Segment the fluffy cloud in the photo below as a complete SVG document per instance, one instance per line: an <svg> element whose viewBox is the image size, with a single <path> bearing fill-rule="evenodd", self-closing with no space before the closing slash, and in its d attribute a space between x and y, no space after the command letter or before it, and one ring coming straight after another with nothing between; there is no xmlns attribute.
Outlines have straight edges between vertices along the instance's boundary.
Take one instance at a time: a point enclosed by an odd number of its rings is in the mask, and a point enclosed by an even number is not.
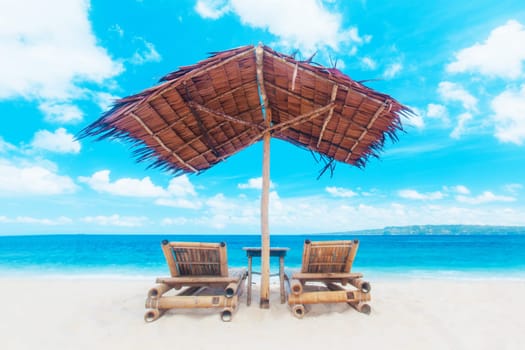
<svg viewBox="0 0 525 350"><path fill-rule="evenodd" d="M73 220L67 217L63 216L59 217L55 219L43 218L37 218L26 216L19 216L14 218L10 218L5 216L0 216L0 223L13 224L33 224L51 226L56 226L69 224L73 222Z"/></svg>
<svg viewBox="0 0 525 350"><path fill-rule="evenodd" d="M466 186L462 185L459 185L449 188L453 191L459 194L466 195L470 194L470 191Z"/></svg>
<svg viewBox="0 0 525 350"><path fill-rule="evenodd" d="M343 188L339 187L326 187L325 190L330 194L335 197L349 198L352 197L357 196L358 194L350 189Z"/></svg>
<svg viewBox="0 0 525 350"><path fill-rule="evenodd" d="M464 113L458 116L458 122L456 126L452 131L450 134L450 137L455 139L459 139L465 132L467 128L466 125L471 119L472 121L472 114L470 113Z"/></svg>
<svg viewBox="0 0 525 350"><path fill-rule="evenodd" d="M136 51L130 60L132 64L141 65L150 62L157 62L161 61L161 55L158 53L153 44L143 39L144 38L137 37L134 41L140 42L144 47Z"/></svg>
<svg viewBox="0 0 525 350"><path fill-rule="evenodd" d="M520 78L523 74L523 61L525 61L525 28L522 24L514 20L509 20L507 23L494 29L484 43L477 43L471 47L466 48L460 51L456 55L456 60L447 66L447 72L460 73L464 72L477 73L488 76L512 79Z"/></svg>
<svg viewBox="0 0 525 350"><path fill-rule="evenodd" d="M525 84L519 89L514 89L510 88L500 94L493 99L491 103L491 106L494 113L493 119L495 127L495 135L497 139L503 142L512 143L519 145L521 145L525 139Z"/></svg>
<svg viewBox="0 0 525 350"><path fill-rule="evenodd" d="M513 194L517 194L519 191L523 189L523 185L521 184L508 184L504 187L505 191L506 191Z"/></svg>
<svg viewBox="0 0 525 350"><path fill-rule="evenodd" d="M435 104L431 103L427 105L426 114L427 117L433 119L438 119L442 121L446 124L449 124L450 122L448 114L448 111L446 107L440 104Z"/></svg>
<svg viewBox="0 0 525 350"><path fill-rule="evenodd" d="M425 126L425 122L423 117L424 113L416 107L410 106L410 109L415 113L409 116L411 117L409 117L404 119L403 123L414 127L418 129L423 129Z"/></svg>
<svg viewBox="0 0 525 350"><path fill-rule="evenodd" d="M238 184L237 187L240 189L254 189L261 190L262 188L262 177L259 177L255 178L251 178L245 183ZM270 180L270 188L274 188L275 184Z"/></svg>
<svg viewBox="0 0 525 350"><path fill-rule="evenodd" d="M155 201L155 205L163 206L179 208L190 209L200 209L202 206L202 202L198 200L193 199L181 198L160 198Z"/></svg>
<svg viewBox="0 0 525 350"><path fill-rule="evenodd" d="M106 50L98 45L88 18L89 4L88 0L52 0L46 1L29 0L23 1L0 1L0 51L8 54L0 55L0 99L21 96L29 99L64 100L78 97L82 92L81 84L85 82L100 84L120 73L123 69L122 65L111 58Z"/></svg>
<svg viewBox="0 0 525 350"><path fill-rule="evenodd" d="M154 185L149 177L144 177L143 179L123 178L117 180L111 183L109 170L103 170L95 173L89 177L79 177L78 179L80 182L88 184L92 189L98 192L121 196L134 197L163 197L167 195L167 192L161 187Z"/></svg>
<svg viewBox="0 0 525 350"><path fill-rule="evenodd" d="M361 62L364 68L370 70L374 70L377 68L377 64L372 58L368 57L363 57L365 58L362 58Z"/></svg>
<svg viewBox="0 0 525 350"><path fill-rule="evenodd" d="M196 196L197 194L195 189L193 185L190 181L187 175L184 175L173 178L168 185L168 190L169 194L179 197L190 196Z"/></svg>
<svg viewBox="0 0 525 350"><path fill-rule="evenodd" d="M0 196L33 195L54 195L75 192L76 186L70 177L57 174L57 169L52 166L45 167L41 165L23 163L21 164L14 164L7 160L0 159Z"/></svg>
<svg viewBox="0 0 525 350"><path fill-rule="evenodd" d="M35 133L33 140L31 144L33 148L46 150L48 151L60 153L79 153L81 148L80 142L74 139L74 135L70 134L64 128L60 128L52 132L45 130L41 130Z"/></svg>
<svg viewBox="0 0 525 350"><path fill-rule="evenodd" d="M288 48L298 48L306 52L312 52L318 49L328 47L338 52L342 45L359 44L370 40L370 37L361 38L356 27L344 28L342 14L329 10L327 1L309 0L290 0L286 1L276 0L230 0L226 1L214 0L198 0L195 9L203 18L217 19L226 14L232 12L239 16L242 23L252 27L265 30L278 37L281 45ZM290 15L299 13L302 15Z"/></svg>
<svg viewBox="0 0 525 350"><path fill-rule="evenodd" d="M439 191L426 193L421 193L415 190L411 189L406 189L398 191L398 195L402 198L416 200L437 200L445 198L443 193Z"/></svg>
<svg viewBox="0 0 525 350"><path fill-rule="evenodd" d="M0 153L5 153L17 150L17 147L14 145L5 141L0 135Z"/></svg>
<svg viewBox="0 0 525 350"><path fill-rule="evenodd" d="M53 101L47 101L39 104L39 109L44 115L47 122L64 124L65 123L77 123L83 120L83 112L76 106L69 103Z"/></svg>
<svg viewBox="0 0 525 350"><path fill-rule="evenodd" d="M95 173L89 177L78 177L79 181L86 184L96 191L101 193L105 193L118 196L150 198L155 198L155 205L189 209L198 209L202 206L202 202L196 198L197 194L193 185L186 175L179 176L172 179L166 188L161 187L154 184L148 176L141 179L129 178L122 178L112 181L110 178L110 170L103 170Z"/></svg>
<svg viewBox="0 0 525 350"><path fill-rule="evenodd" d="M456 83L445 81L439 83L438 92L443 99L448 102L459 102L462 104L463 108L469 111L476 111L478 102L476 98L467 91L460 85Z"/></svg>
<svg viewBox="0 0 525 350"><path fill-rule="evenodd" d="M390 65L389 65L384 72L383 75L385 79L389 79L393 78L398 75L399 72L403 69L403 65L400 63L394 63Z"/></svg>
<svg viewBox="0 0 525 350"><path fill-rule="evenodd" d="M81 221L89 224L93 224L101 226L106 226L129 227L137 227L144 226L148 219L148 218L143 216L139 217L131 216L121 216L117 214L107 216L87 216L82 218Z"/></svg>
<svg viewBox="0 0 525 350"><path fill-rule="evenodd" d="M456 196L456 199L458 202L470 204L482 204L494 202L511 202L516 201L516 198L510 196L496 195L490 191L486 191L481 194L475 197L471 197L463 195Z"/></svg>

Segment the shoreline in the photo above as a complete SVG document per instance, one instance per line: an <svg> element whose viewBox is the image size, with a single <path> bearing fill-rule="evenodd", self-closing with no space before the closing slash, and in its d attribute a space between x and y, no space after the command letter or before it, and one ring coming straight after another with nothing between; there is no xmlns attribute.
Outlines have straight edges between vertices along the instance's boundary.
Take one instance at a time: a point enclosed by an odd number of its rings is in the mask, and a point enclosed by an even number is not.
<svg viewBox="0 0 525 350"><path fill-rule="evenodd" d="M9 349L55 349L59 348L123 350L166 347L171 346L207 349L214 347L234 349L260 349L294 347L312 349L341 346L345 344L373 349L491 349L496 348L521 349L525 343L525 336L522 331L521 315L525 312L525 303L521 296L525 294L525 279L515 280L498 279L469 281L458 280L402 278L389 280L371 278L372 287L371 316L360 314L345 304L314 305L309 313L301 320L294 318L287 305L279 303L277 282L272 284L271 310L260 310L255 303L247 308L244 295L231 323L221 322L217 310L169 311L157 321L147 324L143 320L146 291L155 284L153 279L130 280L86 278L32 278L21 276L16 278L0 276L0 297L5 301L4 312L10 319L0 325L3 347ZM258 285L254 289L253 300L258 300Z"/></svg>

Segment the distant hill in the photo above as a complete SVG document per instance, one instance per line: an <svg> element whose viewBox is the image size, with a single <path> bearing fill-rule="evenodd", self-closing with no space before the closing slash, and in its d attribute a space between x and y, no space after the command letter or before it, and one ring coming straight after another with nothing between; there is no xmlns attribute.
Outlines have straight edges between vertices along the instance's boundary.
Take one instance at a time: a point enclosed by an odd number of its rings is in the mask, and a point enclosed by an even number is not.
<svg viewBox="0 0 525 350"><path fill-rule="evenodd" d="M412 226L390 226L382 229L362 230L342 232L340 233L348 233L366 235L437 235L454 235L485 234L525 234L525 226L496 226L474 225L414 225Z"/></svg>

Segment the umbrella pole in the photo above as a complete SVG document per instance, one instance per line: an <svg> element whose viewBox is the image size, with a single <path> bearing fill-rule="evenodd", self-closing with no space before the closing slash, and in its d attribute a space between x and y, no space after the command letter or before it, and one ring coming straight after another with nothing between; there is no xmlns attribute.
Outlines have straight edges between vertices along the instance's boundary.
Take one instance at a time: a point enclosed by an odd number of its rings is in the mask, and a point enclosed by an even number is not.
<svg viewBox="0 0 525 350"><path fill-rule="evenodd" d="M261 279L260 302L260 308L268 309L270 306L269 302L270 286L269 282L270 268L269 264L270 254L269 220L269 194L270 172L270 142L271 136L270 132L266 132L263 137L263 159L262 184L261 207L261 244L262 248L261 257Z"/></svg>

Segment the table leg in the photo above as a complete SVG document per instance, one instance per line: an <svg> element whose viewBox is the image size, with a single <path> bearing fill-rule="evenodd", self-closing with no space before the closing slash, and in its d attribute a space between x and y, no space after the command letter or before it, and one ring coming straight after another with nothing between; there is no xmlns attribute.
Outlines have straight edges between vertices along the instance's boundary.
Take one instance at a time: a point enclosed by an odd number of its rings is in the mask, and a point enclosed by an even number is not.
<svg viewBox="0 0 525 350"><path fill-rule="evenodd" d="M280 288L281 304L284 304L286 300L285 300L284 281L284 256L280 256L279 259L279 272L280 284Z"/></svg>
<svg viewBox="0 0 525 350"><path fill-rule="evenodd" d="M248 307L251 303L252 287L252 256L248 256L248 279L247 284L248 282L247 295L247 305Z"/></svg>

